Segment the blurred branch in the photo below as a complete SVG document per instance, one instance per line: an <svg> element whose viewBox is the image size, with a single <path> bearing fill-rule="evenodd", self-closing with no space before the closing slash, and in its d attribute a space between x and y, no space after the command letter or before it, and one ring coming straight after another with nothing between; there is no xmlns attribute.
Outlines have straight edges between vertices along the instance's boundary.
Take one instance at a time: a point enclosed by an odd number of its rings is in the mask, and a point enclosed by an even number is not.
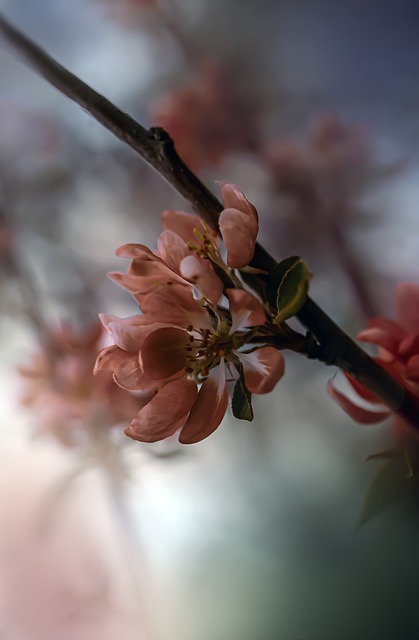
<svg viewBox="0 0 419 640"><path fill-rule="evenodd" d="M28 64L51 84L91 114L94 118L137 152L163 176L184 197L190 202L195 212L217 230L218 218L223 206L217 199L179 157L168 134L161 128L146 129L137 122L58 63L39 47L0 16L0 33L5 41L24 56ZM309 298L296 316L317 341L308 356L319 360L328 365L336 365L355 377L382 400L389 408L419 431L419 399L390 375L351 340L315 302ZM269 273L276 264L275 260L261 245L257 245L251 266ZM256 289L260 290L262 277L248 274L245 280Z"/></svg>

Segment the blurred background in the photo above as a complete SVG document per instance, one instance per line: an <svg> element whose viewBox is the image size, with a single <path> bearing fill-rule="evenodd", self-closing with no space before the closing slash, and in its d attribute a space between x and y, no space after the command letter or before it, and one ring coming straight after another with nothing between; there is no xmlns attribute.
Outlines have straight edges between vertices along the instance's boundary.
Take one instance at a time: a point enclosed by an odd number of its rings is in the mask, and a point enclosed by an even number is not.
<svg viewBox="0 0 419 640"><path fill-rule="evenodd" d="M419 563L416 513L398 505L355 530L362 502L376 462L363 462L369 454L392 445L390 425L364 426L352 422L326 394L326 384L338 371L286 352L286 376L269 396L256 398L254 423L237 422L229 415L208 441L185 447L173 441L144 446L122 436L136 400L90 376L96 353L105 340L97 326L98 312L127 316L137 312L129 295L105 278L108 271L128 268L113 250L129 241L155 247L163 208L191 208L133 152L3 49L0 54L0 386L0 640L332 640L417 637L416 584ZM419 281L418 195L418 3L406 1L264 0L1 0L1 11L63 64L146 126L161 125L173 136L180 154L216 193L218 181L236 182L259 210L262 243L279 259L300 253L313 271L312 295L352 336L374 315L394 316L393 291L399 281Z"/></svg>

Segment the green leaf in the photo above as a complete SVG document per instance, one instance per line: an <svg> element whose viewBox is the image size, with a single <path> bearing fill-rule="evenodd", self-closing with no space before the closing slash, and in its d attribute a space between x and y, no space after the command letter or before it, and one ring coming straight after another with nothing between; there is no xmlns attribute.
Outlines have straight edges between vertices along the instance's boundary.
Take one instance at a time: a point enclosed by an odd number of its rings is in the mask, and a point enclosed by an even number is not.
<svg viewBox="0 0 419 640"><path fill-rule="evenodd" d="M403 455L398 455L387 460L378 470L371 482L366 494L358 522L357 528L359 528L371 519L391 506L400 499L405 497L412 488L412 479L409 475L409 470Z"/></svg>
<svg viewBox="0 0 419 640"><path fill-rule="evenodd" d="M278 312L273 321L278 324L283 322L297 313L304 303L307 297L308 285L311 275L305 263L301 260L299 256L292 256L277 264L269 278L266 287L266 292L269 304Z"/></svg>
<svg viewBox="0 0 419 640"><path fill-rule="evenodd" d="M251 399L251 394L246 386L244 378L244 372L241 363L237 360L234 364L239 374L239 378L236 383L234 388L232 400L232 410L233 414L236 418L245 420L252 421L254 417Z"/></svg>
<svg viewBox="0 0 419 640"><path fill-rule="evenodd" d="M292 256L277 263L266 282L266 291L267 299L271 307L276 310L277 308L277 300L279 288L286 274L294 265L300 261L300 256Z"/></svg>

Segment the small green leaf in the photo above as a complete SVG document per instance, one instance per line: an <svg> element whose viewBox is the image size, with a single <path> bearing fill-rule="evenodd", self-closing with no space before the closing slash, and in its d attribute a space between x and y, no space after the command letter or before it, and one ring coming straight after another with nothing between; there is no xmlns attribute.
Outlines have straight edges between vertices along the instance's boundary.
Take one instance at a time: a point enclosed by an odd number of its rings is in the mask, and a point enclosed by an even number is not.
<svg viewBox="0 0 419 640"><path fill-rule="evenodd" d="M232 410L233 414L236 418L245 420L252 421L254 417L251 400L251 394L247 388L245 383L243 367L238 358L234 358L233 360L235 368L239 374L239 378L236 383L234 388L232 400Z"/></svg>
<svg viewBox="0 0 419 640"><path fill-rule="evenodd" d="M409 476L409 470L403 455L398 455L387 460L378 470L371 482L366 494L358 522L358 529L371 519L391 506L399 500L407 495L412 486L412 480Z"/></svg>
<svg viewBox="0 0 419 640"><path fill-rule="evenodd" d="M277 263L266 282L266 291L267 299L271 307L276 310L277 308L277 303L278 291L286 273L297 263L300 261L300 256L292 256Z"/></svg>
<svg viewBox="0 0 419 640"><path fill-rule="evenodd" d="M296 263L288 270L283 279L278 290L277 299L277 306L278 314L273 321L278 324L283 322L297 313L306 301L308 288L308 283L311 276L305 263L301 260Z"/></svg>

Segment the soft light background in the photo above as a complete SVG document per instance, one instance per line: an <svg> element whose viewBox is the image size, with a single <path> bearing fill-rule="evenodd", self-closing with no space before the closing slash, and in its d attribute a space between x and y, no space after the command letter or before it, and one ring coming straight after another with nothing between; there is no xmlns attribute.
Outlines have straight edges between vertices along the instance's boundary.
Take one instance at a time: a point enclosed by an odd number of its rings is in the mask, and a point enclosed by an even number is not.
<svg viewBox="0 0 419 640"><path fill-rule="evenodd" d="M81 452L68 451L52 440L34 438L34 419L18 406L21 381L14 369L36 350L36 337L28 322L18 314L15 287L4 274L1 281L0 506L0 637L5 640L332 640L415 637L419 632L416 610L416 584L419 567L416 514L395 508L356 532L354 527L374 463L364 464L365 456L390 444L389 426L361 427L345 417L326 395L326 382L336 371L286 353L287 375L272 395L255 399L256 420L251 424L236 422L229 416L209 440L191 447L149 446L126 442L120 456L127 478L118 483L101 457L81 467ZM379 309L391 313L392 287L400 280L419 280L417 137L419 133L417 73L419 5L399 0L356 3L334 1L166 0L190 43L235 71L234 80L258 106L259 123L266 137L304 139L312 117L326 111L365 125L371 133L379 162L406 161L405 171L367 191L358 203L365 216L351 225L350 243ZM2 196L16 227L19 259L36 280L47 318L88 322L100 311L123 315L135 312L126 295L105 278L106 271L127 267L114 257L114 249L127 241L155 245L162 208L188 208L158 175L78 108L4 51L0 53L0 176ZM105 6L122 6L125 0L2 0L4 14L74 72L141 121L150 125L150 107L163 93L193 78L193 61L170 33L160 27L151 10L140 11L130 28L110 17ZM219 167L202 169L202 178L216 190L215 180L236 181L260 211L262 240L278 259L295 251L280 231L285 202L272 196L265 168L250 153L229 155ZM299 250L310 255L314 297L353 334L363 323L347 280L327 252L314 250L321 239L314 236ZM95 290L97 300L86 306L85 286ZM32 115L43 114L44 126Z"/></svg>

